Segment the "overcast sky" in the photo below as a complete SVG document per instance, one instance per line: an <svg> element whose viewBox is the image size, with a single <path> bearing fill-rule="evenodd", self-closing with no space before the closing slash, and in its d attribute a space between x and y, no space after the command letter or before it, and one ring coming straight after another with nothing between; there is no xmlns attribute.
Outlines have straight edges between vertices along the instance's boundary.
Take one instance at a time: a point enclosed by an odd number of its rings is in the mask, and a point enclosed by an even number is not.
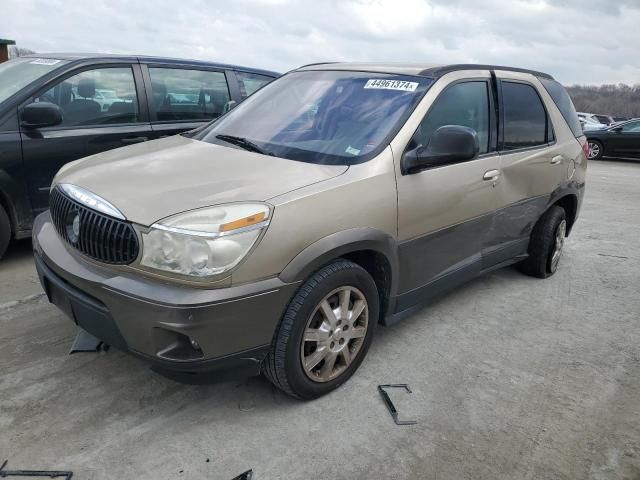
<svg viewBox="0 0 640 480"><path fill-rule="evenodd" d="M160 0L154 1L126 0L2 0L0 8L0 38L15 39L20 46L40 52L63 51L141 54L203 59L284 71L303 64L324 61L404 61L434 63L489 63L532 68L550 73L563 83L640 83L640 0L278 0Z"/></svg>

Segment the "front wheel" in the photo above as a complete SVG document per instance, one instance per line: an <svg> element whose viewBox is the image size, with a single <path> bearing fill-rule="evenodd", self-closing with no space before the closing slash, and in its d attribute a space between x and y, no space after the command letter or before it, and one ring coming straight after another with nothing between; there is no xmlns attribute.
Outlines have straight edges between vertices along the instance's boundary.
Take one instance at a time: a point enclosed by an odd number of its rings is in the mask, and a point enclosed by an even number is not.
<svg viewBox="0 0 640 480"><path fill-rule="evenodd" d="M598 160L602 158L604 153L604 148L601 142L594 140L588 140L588 145L589 149L588 160Z"/></svg>
<svg viewBox="0 0 640 480"><path fill-rule="evenodd" d="M265 376L276 386L292 396L304 399L314 399L331 391L350 378L362 362L371 343L378 318L379 300L376 284L366 270L351 261L340 259L317 271L302 285L290 304L279 326L264 366Z"/></svg>

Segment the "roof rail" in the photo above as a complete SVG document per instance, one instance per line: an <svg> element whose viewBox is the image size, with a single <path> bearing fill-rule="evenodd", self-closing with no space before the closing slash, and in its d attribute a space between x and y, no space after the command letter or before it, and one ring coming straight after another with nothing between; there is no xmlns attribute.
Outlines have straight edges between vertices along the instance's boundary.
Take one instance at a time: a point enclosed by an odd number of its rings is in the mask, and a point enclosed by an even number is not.
<svg viewBox="0 0 640 480"><path fill-rule="evenodd" d="M308 67L321 65L325 65L339 63L341 62L330 61L328 62L319 62L307 64L300 66L293 70L295 70Z"/></svg>
<svg viewBox="0 0 640 480"><path fill-rule="evenodd" d="M554 80L551 75L541 72L527 69L494 65L472 64L452 64L429 68L421 71L420 75L439 77L452 72L463 70L500 70L531 74L543 78Z"/></svg>

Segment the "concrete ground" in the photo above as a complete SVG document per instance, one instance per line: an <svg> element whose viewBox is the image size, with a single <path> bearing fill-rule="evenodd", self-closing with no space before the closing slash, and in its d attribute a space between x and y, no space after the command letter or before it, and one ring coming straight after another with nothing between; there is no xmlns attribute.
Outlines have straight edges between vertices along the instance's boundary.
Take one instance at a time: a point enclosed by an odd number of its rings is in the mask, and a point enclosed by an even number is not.
<svg viewBox="0 0 640 480"><path fill-rule="evenodd" d="M462 288L392 328L381 328L362 367L348 383L325 398L307 404L286 397L261 378L206 386L184 386L153 373L141 362L117 352L67 355L75 330L70 322L38 293L27 243L13 248L8 261L0 264L0 462L7 457L10 468L72 469L76 479L229 479L251 467L257 479L556 479L640 479L640 163L601 161L589 165L588 189L581 217L569 241L558 274L546 281L525 277L512 268L502 269ZM402 417L418 420L417 426L395 426L375 389L378 383L409 382L414 394L393 393Z"/></svg>

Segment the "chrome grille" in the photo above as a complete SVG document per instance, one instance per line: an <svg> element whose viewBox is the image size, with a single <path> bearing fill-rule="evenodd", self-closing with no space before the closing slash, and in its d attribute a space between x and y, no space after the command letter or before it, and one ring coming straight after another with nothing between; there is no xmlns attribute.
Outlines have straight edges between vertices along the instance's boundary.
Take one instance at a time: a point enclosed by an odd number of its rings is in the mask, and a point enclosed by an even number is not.
<svg viewBox="0 0 640 480"><path fill-rule="evenodd" d="M53 188L50 197L50 211L52 220L59 235L70 245L88 257L107 264L120 265L130 264L137 258L139 250L139 243L135 231L130 223L114 218L91 209L71 199L58 188Z"/></svg>

